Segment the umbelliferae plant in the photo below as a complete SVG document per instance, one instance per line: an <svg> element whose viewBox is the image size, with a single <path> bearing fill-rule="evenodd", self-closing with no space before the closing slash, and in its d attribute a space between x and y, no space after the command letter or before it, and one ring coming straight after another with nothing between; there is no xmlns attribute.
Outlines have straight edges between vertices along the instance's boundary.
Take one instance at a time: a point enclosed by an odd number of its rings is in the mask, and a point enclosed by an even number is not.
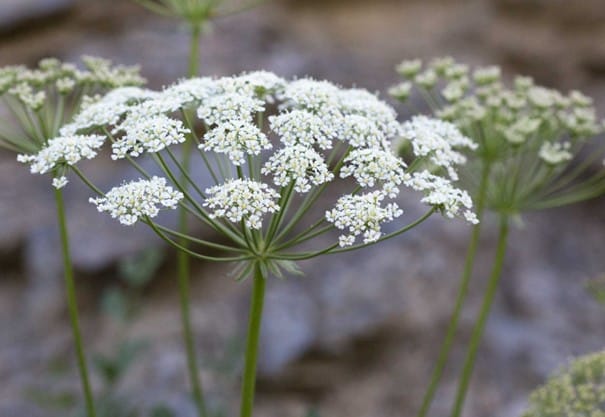
<svg viewBox="0 0 605 417"><path fill-rule="evenodd" d="M251 276L253 282L242 389L241 417L252 416L260 328L266 282L269 275L279 276L298 272L297 262L319 256L352 251L404 233L440 211L448 217L461 216L475 223L471 199L466 192L455 187L452 180L455 165L464 162L455 151L439 160L442 168L429 171L422 168L423 156L406 163L392 152L391 141L402 133L394 110L372 94L362 89L344 89L328 82L303 79L288 81L267 72L255 72L232 77L187 79L158 92L133 88L117 89L83 109L30 163L35 166L43 162L49 169L70 169L98 195L89 200L102 212L106 212L126 226L141 222L149 226L166 242L193 257L207 261L236 263L235 273L238 280ZM63 154L76 134L96 152L107 142L111 143L113 160L128 160L139 172L142 178L103 191ZM201 239L165 226L156 221L159 211L181 207L200 223L223 236L223 243ZM421 201L429 206L423 215L384 235L380 226L404 215L396 199L403 186L422 192ZM453 142L461 146L476 146L449 123L429 124L417 136L425 147L441 147ZM214 184L205 188L192 178L172 149L187 142L198 152L198 163L205 166ZM143 155L154 161L165 177L151 175L136 160ZM341 233L333 242L319 249L313 247L314 238L336 231ZM314 209L320 198L332 201L332 208L319 215ZM431 135L433 141L425 141L423 135ZM48 149L57 150L48 159ZM180 244L182 239L192 247Z"/></svg>
<svg viewBox="0 0 605 417"><path fill-rule="evenodd" d="M505 255L510 219L518 219L525 212L570 204L605 194L605 171L601 166L604 148L595 136L603 131L603 125L597 121L591 99L577 91L565 95L555 90L536 85L530 77L516 77L511 87L506 87L501 79L501 70L497 67L478 68L471 73L468 66L454 62L451 58L435 59L424 68L420 60L404 61L396 69L406 80L390 89L390 94L402 101L406 101L414 91L418 91L437 117L453 123L476 144L476 148L466 147L462 151L468 161L460 171L461 181L473 197L479 220L487 209L498 215L500 224L498 242L492 270L483 302L471 339L451 417L458 417L461 413L480 341L499 282ZM467 293L481 231L481 223L473 227L455 306L441 351L419 414L423 417L427 414L453 342L459 318ZM398 146L398 151L404 154L413 135L404 128L403 139ZM428 170L442 152L438 150L426 161ZM421 116L410 121L411 125L425 124Z"/></svg>
<svg viewBox="0 0 605 417"><path fill-rule="evenodd" d="M75 65L61 62L55 59L43 59L36 69L29 69L23 66L8 66L0 69L0 99L12 118L0 121L0 147L19 154L19 161L26 162L37 160L37 165L32 165L32 170L52 174L61 241L68 306L78 364L89 417L95 415L93 401L79 327L73 272L71 264L62 188L67 182L63 169L57 165L50 167L44 163L45 158L55 159L55 149L50 145L50 139L56 137L60 129L80 108L82 102L86 97L105 92L113 88L141 84L145 81L140 77L137 67L113 66L110 61L91 57L83 57L84 69L78 69ZM94 139L80 141L78 137L73 137L70 142L64 144L62 158L73 163L77 160L94 156L90 146L94 146ZM44 155L38 154L45 148Z"/></svg>
<svg viewBox="0 0 605 417"><path fill-rule="evenodd" d="M570 364L555 374L542 386L536 389L529 398L529 406L522 417L605 417L605 351L586 355L573 360Z"/></svg>

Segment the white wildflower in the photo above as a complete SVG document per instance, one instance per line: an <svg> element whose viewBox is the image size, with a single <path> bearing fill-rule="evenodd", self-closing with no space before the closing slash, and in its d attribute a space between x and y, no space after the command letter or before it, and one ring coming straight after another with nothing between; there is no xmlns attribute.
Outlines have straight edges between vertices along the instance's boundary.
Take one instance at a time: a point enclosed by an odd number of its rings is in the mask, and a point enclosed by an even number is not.
<svg viewBox="0 0 605 417"><path fill-rule="evenodd" d="M251 96L238 93L224 93L207 98L198 109L197 113L198 117L204 121L208 125L214 125L233 120L240 120L253 121L253 114L264 111L264 102Z"/></svg>
<svg viewBox="0 0 605 417"><path fill-rule="evenodd" d="M418 59L412 60L406 60L397 65L396 71L404 77L409 79L415 77L420 71L422 67L422 61Z"/></svg>
<svg viewBox="0 0 605 417"><path fill-rule="evenodd" d="M74 135L72 136L62 136L49 140L46 146L34 155L18 155L17 160L23 163L29 163L31 172L33 173L44 174L63 164L70 165L74 165L82 159L93 159L97 154L97 149L101 147L105 140L105 136L95 135Z"/></svg>
<svg viewBox="0 0 605 417"><path fill-rule="evenodd" d="M254 71L234 77L225 77L218 80L218 84L227 92L235 92L247 95L253 95L260 99L270 103L274 102L276 94L282 91L287 82L284 79L268 71Z"/></svg>
<svg viewBox="0 0 605 417"><path fill-rule="evenodd" d="M330 113L339 107L338 94L340 90L337 86L327 81L319 81L308 78L296 80L285 86L283 92L279 97L283 102L283 108L302 109L307 110L315 114L322 114Z"/></svg>
<svg viewBox="0 0 605 417"><path fill-rule="evenodd" d="M436 72L432 69L428 69L423 72L415 76L414 82L419 85L426 89L431 89L438 83L438 78Z"/></svg>
<svg viewBox="0 0 605 417"><path fill-rule="evenodd" d="M556 165L571 160L573 156L570 151L571 145L569 142L565 142L561 143L557 142L552 143L550 142L544 142L540 148L538 155L543 161L550 165Z"/></svg>
<svg viewBox="0 0 605 417"><path fill-rule="evenodd" d="M353 244L357 236L363 234L365 244L377 241L382 235L381 228L381 224L393 220L398 217L404 212L394 203L387 204L384 208L381 204L385 197L384 193L376 191L365 194L359 195L345 195L339 198L334 208L326 212L326 220L331 223L340 230L347 230L347 234L342 235L338 238L340 246L349 246Z"/></svg>
<svg viewBox="0 0 605 417"><path fill-rule="evenodd" d="M490 66L486 67L480 67L476 69L473 73L473 78L477 84L481 86L484 85L488 85L496 82L500 80L501 76L501 69L496 66Z"/></svg>
<svg viewBox="0 0 605 417"><path fill-rule="evenodd" d="M234 165L241 165L245 163L247 155L259 155L263 149L270 149L272 146L265 134L255 125L246 120L236 119L223 122L216 127L208 131L204 136L205 142L199 145L199 148L205 151L213 151L227 154Z"/></svg>
<svg viewBox="0 0 605 417"><path fill-rule="evenodd" d="M209 197L204 203L204 206L208 207L214 211L210 215L211 218L225 218L232 222L237 222L244 221L246 227L259 230L262 226L262 217L268 213L275 213L280 209L276 202L279 197L278 193L266 184L246 179L237 179L235 180L230 180L223 184L212 187L206 190Z"/></svg>
<svg viewBox="0 0 605 417"><path fill-rule="evenodd" d="M318 116L305 110L292 110L268 117L271 129L280 136L280 140L283 144L288 145L300 144L308 146L316 144L322 149L328 149L332 147L331 139L336 135L333 129L329 126Z"/></svg>
<svg viewBox="0 0 605 417"><path fill-rule="evenodd" d="M139 180L115 187L108 192L105 197L91 198L88 200L96 206L99 212L109 212L112 218L117 218L119 222L125 225L132 225L143 217L147 217L154 218L159 212L161 207L172 209L176 208L180 200L184 197L182 193L167 185L165 178L153 176L150 180Z"/></svg>
<svg viewBox="0 0 605 417"><path fill-rule="evenodd" d="M123 115L130 110L132 106L157 94L149 90L143 89L136 87L124 87L111 91L100 100L88 104L77 114L72 122L64 126L60 132L63 135L74 134L80 131L98 127L103 127L116 125Z"/></svg>
<svg viewBox="0 0 605 417"><path fill-rule="evenodd" d="M469 222L473 224L478 223L477 217L472 211L472 199L466 191L456 188L448 179L434 175L425 170L408 175L404 182L409 187L415 190L423 192L425 196L420 201L424 203L440 209L447 217L451 218L461 215Z"/></svg>
<svg viewBox="0 0 605 417"><path fill-rule="evenodd" d="M408 82L402 82L389 88L388 92L390 96L394 97L396 99L401 101L405 101L410 95L412 87L412 83Z"/></svg>
<svg viewBox="0 0 605 417"><path fill-rule="evenodd" d="M282 148L272 155L263 168L261 173L265 175L272 174L274 182L277 186L285 186L293 181L295 190L300 193L304 193L309 191L313 185L319 185L330 181L335 177L328 169L322 156L312 148L304 145L294 144Z"/></svg>
<svg viewBox="0 0 605 417"><path fill-rule="evenodd" d="M140 156L144 152L148 152L153 153L158 152L171 145L182 143L186 140L185 135L191 131L184 127L182 121L170 118L161 114L132 119L134 115L128 116L123 126L126 133L118 140L112 144L112 159L121 159L127 156L136 157Z"/></svg>
<svg viewBox="0 0 605 417"><path fill-rule="evenodd" d="M364 116L356 115L348 115L343 118L338 126L337 138L342 141L346 142L351 146L355 148L377 148L384 149L388 148L388 143L384 134L378 128L372 120Z"/></svg>
<svg viewBox="0 0 605 417"><path fill-rule="evenodd" d="M395 110L390 106L381 100L375 95L366 90L360 89L350 89L340 91L340 108L342 113L346 115L360 115L366 117L374 122L379 130L388 138L396 137L400 131L400 127Z"/></svg>
<svg viewBox="0 0 605 417"><path fill-rule="evenodd" d="M52 182L52 186L57 189L60 189L64 187L68 184L68 179L64 176L59 176L61 177L57 177L53 178Z"/></svg>
<svg viewBox="0 0 605 417"><path fill-rule="evenodd" d="M477 149L477 144L460 132L456 126L451 123L423 116L415 116L409 121L405 122L402 126L403 132L402 137L411 142L414 153L417 157L428 157L431 162L438 166L446 169L450 177L455 180L458 178L454 166L466 163L466 157L455 149L468 149L473 150Z"/></svg>
<svg viewBox="0 0 605 417"><path fill-rule="evenodd" d="M382 183L384 192L390 197L394 197L398 194L399 190L397 186L403 182L404 176L405 163L400 158L396 156L389 150L367 149L354 149L345 159L345 164L340 172L341 178L353 176L361 187L373 187L378 183Z"/></svg>

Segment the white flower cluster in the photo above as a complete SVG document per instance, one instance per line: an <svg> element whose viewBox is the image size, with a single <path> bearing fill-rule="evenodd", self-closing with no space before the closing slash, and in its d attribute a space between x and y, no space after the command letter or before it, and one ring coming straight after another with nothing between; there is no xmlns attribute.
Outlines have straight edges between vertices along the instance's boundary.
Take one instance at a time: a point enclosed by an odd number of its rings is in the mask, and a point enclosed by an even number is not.
<svg viewBox="0 0 605 417"><path fill-rule="evenodd" d="M95 128L116 125L121 118L125 114L136 104L140 101L153 97L155 93L149 90L136 87L123 87L111 91L102 98L85 104L79 113L76 115L71 123L67 124L61 128L61 134L75 134L80 131L84 131Z"/></svg>
<svg viewBox="0 0 605 417"><path fill-rule="evenodd" d="M126 133L118 140L112 144L112 159L121 159L127 156L138 157L144 152L156 153L171 145L185 142L185 135L191 131L184 127L182 121L170 118L162 114L151 117L137 117L136 120L127 120L122 126Z"/></svg>
<svg viewBox="0 0 605 417"><path fill-rule="evenodd" d="M209 188L205 191L209 196L203 205L213 210L210 216L212 218L225 218L232 222L237 222L244 221L246 227L253 229L260 229L262 226L262 219L265 214L270 213L275 213L281 209L276 202L279 197L278 193L266 184L251 180L245 179L228 180L226 183Z"/></svg>
<svg viewBox="0 0 605 417"><path fill-rule="evenodd" d="M392 198L396 197L399 192L398 186L403 182L405 174L404 170L406 166L402 159L397 157L389 150L383 150L372 148L354 149L345 159L345 165L340 172L341 178L353 176L361 187L374 187L378 182L382 183L382 191Z"/></svg>
<svg viewBox="0 0 605 417"><path fill-rule="evenodd" d="M283 187L294 181L294 188L297 192L302 193L308 192L313 185L319 185L330 181L335 177L328 169L323 157L311 147L299 144L293 144L285 147L277 151L273 154L261 170L262 174L267 175L272 174L275 185Z"/></svg>
<svg viewBox="0 0 605 417"><path fill-rule="evenodd" d="M348 115L342 118L341 122L338 126L337 137L351 146L355 148L381 148L385 149L389 148L387 139L383 133L378 128L375 122L365 116L355 115Z"/></svg>
<svg viewBox="0 0 605 417"><path fill-rule="evenodd" d="M61 95L67 95L79 89L87 88L90 92L96 89L113 88L131 85L138 85L143 84L145 80L140 77L138 67L113 66L111 62L104 59L84 56L82 60L86 69L79 69L73 64L63 63L56 59L47 58L40 61L37 68L29 69L23 66L11 66L0 68L0 96L6 94L14 97L22 103L25 107L34 111L40 110L46 103L46 98L57 93Z"/></svg>
<svg viewBox="0 0 605 417"><path fill-rule="evenodd" d="M306 110L293 110L269 117L271 129L280 136L280 141L287 146L298 144L309 146L316 144L320 149L328 149L332 148L331 140L335 137L335 132L318 116Z"/></svg>
<svg viewBox="0 0 605 417"><path fill-rule="evenodd" d="M543 161L550 165L557 165L568 161L572 159L573 157L572 153L569 151L571 147L571 143L567 142L559 143L561 142L544 142L541 146L538 155Z"/></svg>
<svg viewBox="0 0 605 417"><path fill-rule="evenodd" d="M434 164L447 170L449 177L453 180L457 180L458 176L454 166L466 163L466 157L456 149L462 149L477 150L477 144L460 132L456 126L451 123L424 116L415 116L409 121L405 122L402 126L402 138L411 143L415 155L422 158L427 157Z"/></svg>
<svg viewBox="0 0 605 417"><path fill-rule="evenodd" d="M154 218L159 212L161 207L173 209L176 208L180 200L183 199L183 194L175 190L166 183L166 179L154 176L149 180L140 180L128 183L111 189L104 197L92 198L89 201L97 206L98 212L109 212L112 218L117 218L121 224L128 225L133 225L143 217Z"/></svg>
<svg viewBox="0 0 605 417"><path fill-rule="evenodd" d="M217 95L211 96L198 108L197 115L201 119L209 126L231 121L238 120L249 122L253 122L253 114L264 111L264 102L252 96L239 93L222 93Z"/></svg>
<svg viewBox="0 0 605 417"><path fill-rule="evenodd" d="M48 142L47 146L41 150L38 154L32 155L21 154L16 157L19 162L30 164L31 173L44 174L51 171L60 165L73 165L83 159L93 159L97 154L97 149L101 147L105 140L105 136L95 135L75 135L71 136L63 136L52 139Z"/></svg>
<svg viewBox="0 0 605 417"><path fill-rule="evenodd" d="M211 129L204 136L205 142L198 147L205 151L211 151L227 154L233 164L239 166L246 162L246 155L259 155L263 149L270 149L272 146L269 140L263 132L255 125L249 122L239 119L226 121Z"/></svg>
<svg viewBox="0 0 605 417"><path fill-rule="evenodd" d="M473 205L472 200L468 193L455 187L448 179L434 175L425 170L407 175L404 183L411 188L424 193L425 197L420 202L437 207L448 217L452 218L462 214L467 221L473 224L479 223L475 214L471 209Z"/></svg>
<svg viewBox="0 0 605 417"><path fill-rule="evenodd" d="M339 236L339 244L341 247L353 245L357 236L363 235L364 243L376 242L381 236L381 224L392 220L400 216L403 212L394 202L382 207L382 203L385 198L385 194L379 191L375 191L366 194L358 195L345 195L340 198L333 209L326 212L326 219L336 227L341 230L347 230L347 234Z"/></svg>
<svg viewBox="0 0 605 417"><path fill-rule="evenodd" d="M88 105L65 130L75 134L100 130L112 138L113 158L136 157L145 153L161 152L166 148L198 137L194 131L194 115L204 123L199 148L203 151L226 155L234 166L249 163L249 179L244 176L245 170L238 169L238 179L226 179L223 167L218 164L224 182L206 190L207 198L201 204L212 218L244 223L247 228L261 229L265 215L279 211L280 193L267 184L272 183L284 194L290 185L298 193L309 193L313 188L333 181L338 173L341 178L352 177L363 191L363 195L349 194L339 199L333 209L326 212L326 219L339 229L347 231L338 239L341 246L353 244L356 236L363 235L365 243L379 240L381 224L401 215L402 211L395 202L387 201L396 197L401 186L412 184L404 161L392 152L391 141L405 131L397 121L395 111L372 93L359 89L344 89L328 82L305 79L288 82L270 73L256 72L233 77L189 79L181 81L158 92L134 88L121 88ZM407 124L408 138L419 155L428 157L445 168L463 162L463 157L455 149L474 145L448 123L419 118ZM152 215L159 204L169 208L176 205L154 201L146 193L159 185L133 182L132 199L127 199L128 184L117 188L105 200L95 199L97 206L130 225L143 215ZM470 202L446 180L439 182L434 178L418 189L425 192L425 202L443 209L449 215L457 214L460 207L470 208ZM258 123L258 115L268 110L277 109L276 114L268 116L267 134ZM273 148L272 137L281 144L264 159L260 153ZM267 183L260 182L261 175L269 177ZM142 206L137 206L136 199L142 199ZM332 173L330 163L337 167Z"/></svg>

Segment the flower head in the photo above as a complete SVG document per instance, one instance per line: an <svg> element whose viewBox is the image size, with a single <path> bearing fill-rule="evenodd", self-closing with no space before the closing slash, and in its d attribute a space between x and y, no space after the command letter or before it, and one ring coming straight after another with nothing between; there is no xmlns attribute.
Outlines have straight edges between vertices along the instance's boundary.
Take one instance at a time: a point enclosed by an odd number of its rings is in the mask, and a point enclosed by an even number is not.
<svg viewBox="0 0 605 417"><path fill-rule="evenodd" d="M534 391L529 398L529 406L522 417L605 417L605 350L597 353L586 355L574 360L570 364L550 378L545 384Z"/></svg>
<svg viewBox="0 0 605 417"><path fill-rule="evenodd" d="M260 229L262 226L262 220L264 215L270 213L275 213L280 209L276 202L279 197L278 193L266 184L250 180L237 179L228 181L223 184L212 187L206 190L209 197L203 204L213 211L209 215L213 218L225 218L232 222L236 223L244 220L246 227L253 229Z"/></svg>
<svg viewBox="0 0 605 417"><path fill-rule="evenodd" d="M427 169L444 168L451 179L456 180L459 172L464 173L465 184L474 196L482 195L478 188L481 183L490 191L486 196L485 207L506 214L570 203L605 193L605 172L600 175L601 181L587 179L581 181L582 176L574 175L578 182L562 185L573 162L582 157L581 150L589 145L603 129L596 116L591 99L577 91L564 94L554 89L538 86L530 77L516 77L512 86L505 86L499 67L481 67L472 71L465 65L456 63L451 57L431 61L423 70L421 63L415 63L411 76L404 75L425 97L432 96L431 104L436 106L435 115L447 123L436 121L430 122L424 117L418 117L403 125L403 137L408 140L416 155L429 160L433 166ZM404 101L411 94L398 94L396 89L392 92L397 99ZM485 181L480 180L481 167L485 167ZM457 132L451 124L455 124L461 132ZM421 132L431 122L426 133Z"/></svg>
<svg viewBox="0 0 605 417"><path fill-rule="evenodd" d="M326 212L326 219L336 227L341 230L347 230L347 233L339 237L339 245L343 247L352 245L355 241L357 236L363 235L364 243L376 242L382 235L380 224L391 221L400 216L404 212L394 203L386 204L383 208L382 203L386 196L380 191L376 191L365 194L358 195L345 195L340 198L333 209Z"/></svg>
<svg viewBox="0 0 605 417"><path fill-rule="evenodd" d="M97 149L101 147L105 140L105 137L100 135L75 135L71 136L61 136L50 140L45 148L35 155L20 154L16 159L20 162L30 164L31 173L44 174L53 170L58 166L63 165L74 165L82 159L93 159L97 154Z"/></svg>
<svg viewBox="0 0 605 417"><path fill-rule="evenodd" d="M156 217L160 210L160 207L175 209L181 199L183 199L183 194L167 185L166 179L155 176L148 180L140 180L128 183L111 189L104 197L92 198L90 200L97 208L99 212L109 212L112 217L118 219L121 224L128 225L132 225L142 218L148 217L152 218Z"/></svg>

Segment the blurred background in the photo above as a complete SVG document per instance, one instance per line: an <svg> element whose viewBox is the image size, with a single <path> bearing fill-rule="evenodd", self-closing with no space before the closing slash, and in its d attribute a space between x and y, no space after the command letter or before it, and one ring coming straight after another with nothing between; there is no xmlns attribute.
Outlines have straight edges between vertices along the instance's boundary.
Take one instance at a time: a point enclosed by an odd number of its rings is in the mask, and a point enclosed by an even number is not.
<svg viewBox="0 0 605 417"><path fill-rule="evenodd" d="M374 417L413 416L418 410L453 304L469 230L465 224L435 218L409 234L358 253L302 263L306 276L270 282L262 338L261 368L256 415L264 417ZM601 118L605 113L605 8L602 0L371 0L267 0L263 6L215 21L201 42L201 75L224 75L262 68L286 77L307 75L382 92L399 80L393 68L401 59L430 58L446 54L473 65L501 64L506 76L523 73L550 87L579 89L595 98ZM480 353L464 416L519 417L529 391L571 356L601 349L605 344L605 309L590 291L605 274L605 197L579 205L526 216L513 232L502 283ZM188 396L184 355L182 351L173 252L163 247L143 226L127 229L100 215L86 202L90 193L74 181L66 190L83 328L96 394L110 416L194 416L194 407ZM0 417L70 416L78 407L80 394L67 319L52 196L48 178L34 177L9 154L0 154ZM159 88L186 74L188 43L187 29L171 19L158 17L128 0L0 0L0 64L33 64L49 55L76 62L81 54L99 55L123 64L139 64L151 87ZM233 282L228 268L195 262L192 290L196 343L202 363L202 375L211 407L220 415L232 415L236 409L249 284ZM446 415L453 398L465 347L484 285L495 233L492 219L487 218L486 237L457 343L431 415ZM105 189L134 173L107 168L99 161L88 166ZM399 106L403 118L409 116L408 109ZM411 217L419 206L407 208Z"/></svg>

